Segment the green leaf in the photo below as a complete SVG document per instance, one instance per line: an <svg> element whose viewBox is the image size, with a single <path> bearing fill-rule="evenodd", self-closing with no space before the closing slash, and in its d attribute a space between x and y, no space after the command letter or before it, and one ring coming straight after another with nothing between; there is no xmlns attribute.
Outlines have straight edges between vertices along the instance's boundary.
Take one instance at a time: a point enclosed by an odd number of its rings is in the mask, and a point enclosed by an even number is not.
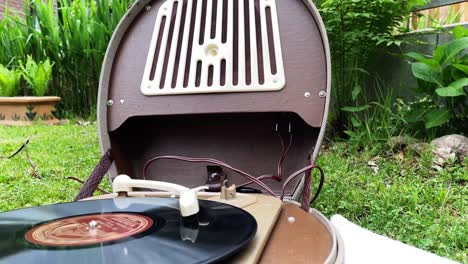
<svg viewBox="0 0 468 264"><path fill-rule="evenodd" d="M448 86L443 88L436 89L436 93L440 96L445 97L454 97L459 96L466 95L465 90L464 92L464 87L468 86L468 78L463 78L453 82Z"/></svg>
<svg viewBox="0 0 468 264"><path fill-rule="evenodd" d="M422 62L412 63L412 71L414 76L419 79L423 80L427 82L438 84L439 86L443 86L439 83L440 76L439 72L435 71L432 67Z"/></svg>
<svg viewBox="0 0 468 264"><path fill-rule="evenodd" d="M453 64L452 66L463 72L468 75L468 65L458 64Z"/></svg>
<svg viewBox="0 0 468 264"><path fill-rule="evenodd" d="M342 111L355 113L357 112L361 112L366 110L370 108L370 106L368 105L364 105L362 106L352 107L350 106L341 108Z"/></svg>
<svg viewBox="0 0 468 264"><path fill-rule="evenodd" d="M411 53L406 53L405 56L406 56L417 61L428 65L436 69L439 67L439 64L437 60L430 58L422 53L410 52Z"/></svg>
<svg viewBox="0 0 468 264"><path fill-rule="evenodd" d="M31 56L28 56L25 66L21 61L20 65L24 78L29 85L37 96L44 96L47 91L48 85L52 77L52 69L53 65L48 58L44 61L37 63L33 60Z"/></svg>
<svg viewBox="0 0 468 264"><path fill-rule="evenodd" d="M416 109L415 109L412 111L410 113L406 118L406 121L410 123L416 123L422 121L424 121L424 116L427 110L420 108Z"/></svg>
<svg viewBox="0 0 468 264"><path fill-rule="evenodd" d="M440 64L445 65L459 54L459 53L468 48L468 37L464 37L464 38L457 39L447 44L441 46L444 46L444 59L442 63Z"/></svg>
<svg viewBox="0 0 468 264"><path fill-rule="evenodd" d="M455 39L460 39L466 37L468 37L468 29L462 26L458 26L453 29L453 35Z"/></svg>
<svg viewBox="0 0 468 264"><path fill-rule="evenodd" d="M6 96L8 97L17 95L20 76L19 72L15 70L10 70L0 64L0 96Z"/></svg>
<svg viewBox="0 0 468 264"><path fill-rule="evenodd" d="M356 67L358 68L353 68L353 70L360 72L367 75L370 75L370 73L366 70L362 68Z"/></svg>
<svg viewBox="0 0 468 264"><path fill-rule="evenodd" d="M410 58L418 61L421 62L428 59L429 58L425 55L421 53L413 52L409 52L404 55Z"/></svg>
<svg viewBox="0 0 468 264"><path fill-rule="evenodd" d="M448 110L446 109L439 109L430 111L424 116L425 120L425 125L426 129L428 129L440 126L446 123L450 120L450 114Z"/></svg>
<svg viewBox="0 0 468 264"><path fill-rule="evenodd" d="M433 59L437 61L440 64L444 56L445 52L446 45L442 45L438 46L434 52L433 57Z"/></svg>
<svg viewBox="0 0 468 264"><path fill-rule="evenodd" d="M361 127L362 125L362 123L359 119L354 116L351 118L351 120L353 127Z"/></svg>
<svg viewBox="0 0 468 264"><path fill-rule="evenodd" d="M442 88L440 88L436 89L436 92L439 96L444 97L455 97L459 96L466 95L464 91L462 90L460 90L450 86Z"/></svg>
<svg viewBox="0 0 468 264"><path fill-rule="evenodd" d="M362 89L360 85L357 85L353 88L352 93L352 100L355 101L361 92Z"/></svg>

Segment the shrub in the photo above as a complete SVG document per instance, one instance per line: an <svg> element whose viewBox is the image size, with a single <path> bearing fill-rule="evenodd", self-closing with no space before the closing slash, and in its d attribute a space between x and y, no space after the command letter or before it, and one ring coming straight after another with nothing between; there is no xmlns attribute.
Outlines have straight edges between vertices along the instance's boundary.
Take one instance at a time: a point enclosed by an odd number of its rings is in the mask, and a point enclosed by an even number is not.
<svg viewBox="0 0 468 264"><path fill-rule="evenodd" d="M98 83L102 61L109 41L114 29L133 0L46 0L44 1L27 1L28 5L25 8L25 19L21 18L6 11L5 18L0 21L0 63L13 66L19 66L21 61L26 61L29 55L36 61L44 61L48 58L56 63L52 71L52 78L49 93L54 95L61 96L63 100L58 111L59 116L70 115L85 117L90 117L96 107Z"/></svg>
<svg viewBox="0 0 468 264"><path fill-rule="evenodd" d="M412 62L412 73L418 80L417 92L419 93L419 99L412 103L413 107L411 122L415 123L424 122L425 128L428 129L440 127L441 129L461 132L468 121L468 98L467 94L468 80L468 45L468 30L460 26L453 29L453 34L454 40L448 43L438 46L432 55L428 55L412 52L405 55L417 62Z"/></svg>
<svg viewBox="0 0 468 264"><path fill-rule="evenodd" d="M46 94L52 75L52 70L54 63L51 63L48 58L44 61L37 63L33 60L31 56L28 56L26 64L23 64L23 62L20 62L20 66L22 71L22 75L33 91L36 96L43 96Z"/></svg>
<svg viewBox="0 0 468 264"><path fill-rule="evenodd" d="M408 0L404 1L386 0L315 0L316 3L320 10L327 28L331 46L333 73L333 103L336 110L340 109L353 103L353 94L362 87L361 78L367 75L365 69L368 63L369 57L380 45L401 45L400 41L395 39L394 35L395 31L405 30L402 26L402 22L410 15L410 11L416 6L425 4L428 0ZM342 114L337 112L339 123L345 123Z"/></svg>
<svg viewBox="0 0 468 264"><path fill-rule="evenodd" d="M0 96L13 96L17 95L18 90L18 86L20 78L20 74L19 71L15 70L10 70L1 64L0 65Z"/></svg>
<svg viewBox="0 0 468 264"><path fill-rule="evenodd" d="M356 96L361 96L365 104L354 107L344 107L341 109L350 116L350 121L345 134L349 137L348 142L351 146L366 149L372 153L377 153L381 151L391 137L403 135L414 132L408 130L407 113L409 107L400 99L395 99L391 87L387 87L381 80L376 80L376 88L377 86L376 96L374 101L368 102L367 97L357 93Z"/></svg>

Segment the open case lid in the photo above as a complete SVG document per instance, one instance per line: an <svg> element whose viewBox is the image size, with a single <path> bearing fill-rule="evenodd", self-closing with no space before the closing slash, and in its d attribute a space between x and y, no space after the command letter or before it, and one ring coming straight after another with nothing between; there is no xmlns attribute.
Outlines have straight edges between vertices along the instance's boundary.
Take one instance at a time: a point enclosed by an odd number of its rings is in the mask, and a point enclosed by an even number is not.
<svg viewBox="0 0 468 264"><path fill-rule="evenodd" d="M116 29L107 50L101 74L98 105L99 136L102 153L110 149L115 162L110 172L111 179L120 174L127 174L134 178L143 178L143 167L148 160L156 156L171 155L217 159L256 176L276 173L278 161L281 155L280 133L286 147L292 132L292 144L283 164L283 175L288 175L308 164L308 156L315 162L324 134L330 97L331 70L329 49L325 28L316 8L310 0L138 0L133 4ZM167 181L193 187L204 184L207 178L207 164L195 164L176 161L162 161L151 165L146 179ZM301 189L298 178L289 185L286 195L293 196ZM237 184L245 182L244 178L230 171L224 171L230 181ZM280 192L282 183L267 179L267 184L276 192Z"/></svg>

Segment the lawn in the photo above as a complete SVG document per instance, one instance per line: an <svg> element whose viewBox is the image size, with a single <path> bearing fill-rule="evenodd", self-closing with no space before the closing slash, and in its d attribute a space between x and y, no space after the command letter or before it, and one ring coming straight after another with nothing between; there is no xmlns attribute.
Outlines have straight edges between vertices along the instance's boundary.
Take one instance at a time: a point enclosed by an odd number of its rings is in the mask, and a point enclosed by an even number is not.
<svg viewBox="0 0 468 264"><path fill-rule="evenodd" d="M430 154L421 157L408 153L380 157L368 151L358 151L344 143L328 144L323 151L318 163L323 166L327 176L326 185L316 207L328 216L339 213L356 223L375 232L464 263L468 263L468 171L468 161L463 165L452 165L439 172L432 170ZM6 155L14 151L29 137L30 143L28 149L32 160L36 163L41 180L32 176L32 170L23 153L10 160L0 160L0 211L60 202L71 201L79 190L80 184L66 178L71 175L83 179L87 177L99 159L99 150L96 125L83 126L69 124L58 126L0 127L0 155ZM366 163L371 160L375 160L380 169L378 173L371 172ZM109 185L105 182L103 188L109 189Z"/></svg>

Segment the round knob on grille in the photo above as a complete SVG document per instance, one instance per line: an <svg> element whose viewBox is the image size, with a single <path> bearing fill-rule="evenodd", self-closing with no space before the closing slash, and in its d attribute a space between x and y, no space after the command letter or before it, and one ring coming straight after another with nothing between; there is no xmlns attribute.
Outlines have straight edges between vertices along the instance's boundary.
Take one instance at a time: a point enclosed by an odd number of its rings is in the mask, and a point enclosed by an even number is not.
<svg viewBox="0 0 468 264"><path fill-rule="evenodd" d="M209 44L205 49L205 55L208 57L217 57L219 53L219 47L215 44Z"/></svg>

